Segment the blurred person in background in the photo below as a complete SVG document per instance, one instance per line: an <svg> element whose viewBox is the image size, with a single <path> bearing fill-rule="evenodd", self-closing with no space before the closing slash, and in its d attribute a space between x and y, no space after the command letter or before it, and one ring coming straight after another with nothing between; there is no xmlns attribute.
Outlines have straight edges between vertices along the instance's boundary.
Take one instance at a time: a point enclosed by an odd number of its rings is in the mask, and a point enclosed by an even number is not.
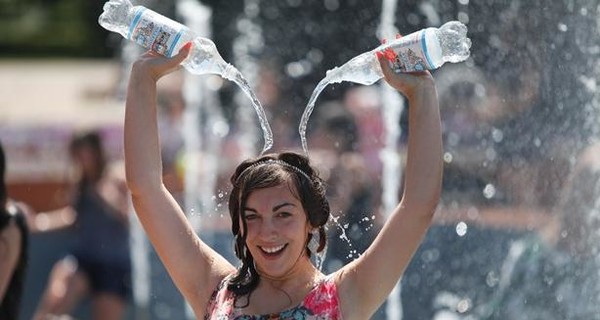
<svg viewBox="0 0 600 320"><path fill-rule="evenodd" d="M129 242L128 210L129 206L128 195L121 168L108 165L100 133L93 131L74 136L70 144L70 155L78 170L78 179L75 185L70 205L50 212L39 213L34 220L34 230L39 231L48 231L68 227L73 228L74 235L68 255L54 265L45 291L34 318L35 320L47 319L55 315L65 315L71 313L83 297L91 297L93 319L122 319L131 293L130 275L131 269Z"/></svg>
<svg viewBox="0 0 600 320"><path fill-rule="evenodd" d="M558 202L555 222L550 224L538 233L523 238L513 243L503 267L503 272L498 290L494 299L482 308L483 319L507 319L522 320L549 319L590 320L600 319L600 260L598 256L600 245L600 151L599 143L590 146L581 153Z"/></svg>
<svg viewBox="0 0 600 320"><path fill-rule="evenodd" d="M6 162L2 145L0 142L0 320L7 320L17 319L19 313L26 270L28 249L28 232L26 220L26 212L21 205L8 199L5 177Z"/></svg>

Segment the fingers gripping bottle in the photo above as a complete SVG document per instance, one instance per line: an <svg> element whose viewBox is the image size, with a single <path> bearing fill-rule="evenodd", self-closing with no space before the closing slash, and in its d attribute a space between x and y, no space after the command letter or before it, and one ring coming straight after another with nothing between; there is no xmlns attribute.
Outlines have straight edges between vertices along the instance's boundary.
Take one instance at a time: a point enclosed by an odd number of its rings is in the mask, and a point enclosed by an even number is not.
<svg viewBox="0 0 600 320"><path fill-rule="evenodd" d="M121 34L125 38L133 41L146 48L168 57L175 55L186 42L193 41L193 48L187 59L181 64L193 74L218 74L227 79L231 79L234 68L221 57L213 41L209 39L197 36L190 29L183 25L143 6L133 6L129 0L109 0L103 7L104 12L99 17L99 24L107 30Z"/></svg>
<svg viewBox="0 0 600 320"><path fill-rule="evenodd" d="M470 54L471 41L467 36L467 27L459 21L450 21L438 28L427 28L383 44L372 50L355 57L343 65L332 69L327 72L326 77L332 83L347 81L359 83L365 85L371 85L384 76L375 54L381 54L385 56L393 69L397 72L410 72L437 69L447 62L457 63L466 60Z"/></svg>

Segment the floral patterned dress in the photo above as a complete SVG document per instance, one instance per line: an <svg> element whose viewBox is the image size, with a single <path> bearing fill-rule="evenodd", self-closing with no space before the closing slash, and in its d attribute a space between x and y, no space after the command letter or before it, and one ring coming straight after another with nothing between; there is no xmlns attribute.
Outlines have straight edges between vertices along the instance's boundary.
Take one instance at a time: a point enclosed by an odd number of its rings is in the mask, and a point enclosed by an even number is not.
<svg viewBox="0 0 600 320"><path fill-rule="evenodd" d="M248 315L242 314L240 309L234 307L235 297L233 293L227 289L227 284L228 277L224 279L213 293L208 305L207 312L204 318L206 320L340 320L342 319L339 307L339 302L337 288L332 277L325 277L307 294L302 303L295 307L278 313L261 315Z"/></svg>

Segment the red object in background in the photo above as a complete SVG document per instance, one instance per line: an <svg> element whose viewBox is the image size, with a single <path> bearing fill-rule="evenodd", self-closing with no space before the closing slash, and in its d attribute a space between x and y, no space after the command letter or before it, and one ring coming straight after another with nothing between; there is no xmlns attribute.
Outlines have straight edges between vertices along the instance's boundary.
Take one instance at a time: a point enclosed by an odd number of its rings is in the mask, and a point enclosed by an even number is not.
<svg viewBox="0 0 600 320"><path fill-rule="evenodd" d="M41 182L17 182L8 184L8 193L11 198L12 199L26 203L36 212L48 211L62 207L69 203L69 186L67 182L51 181L45 181Z"/></svg>

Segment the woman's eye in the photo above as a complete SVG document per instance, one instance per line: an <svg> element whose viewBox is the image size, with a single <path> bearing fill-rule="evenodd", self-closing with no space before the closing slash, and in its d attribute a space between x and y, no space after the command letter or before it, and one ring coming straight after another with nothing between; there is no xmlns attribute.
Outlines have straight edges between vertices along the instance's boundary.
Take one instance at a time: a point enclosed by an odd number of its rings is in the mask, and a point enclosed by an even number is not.
<svg viewBox="0 0 600 320"><path fill-rule="evenodd" d="M281 212L277 213L277 216L282 217L288 217L292 216L292 214L288 212Z"/></svg>
<svg viewBox="0 0 600 320"><path fill-rule="evenodd" d="M246 214L245 217L246 220L248 221L257 219L259 217L255 214Z"/></svg>

